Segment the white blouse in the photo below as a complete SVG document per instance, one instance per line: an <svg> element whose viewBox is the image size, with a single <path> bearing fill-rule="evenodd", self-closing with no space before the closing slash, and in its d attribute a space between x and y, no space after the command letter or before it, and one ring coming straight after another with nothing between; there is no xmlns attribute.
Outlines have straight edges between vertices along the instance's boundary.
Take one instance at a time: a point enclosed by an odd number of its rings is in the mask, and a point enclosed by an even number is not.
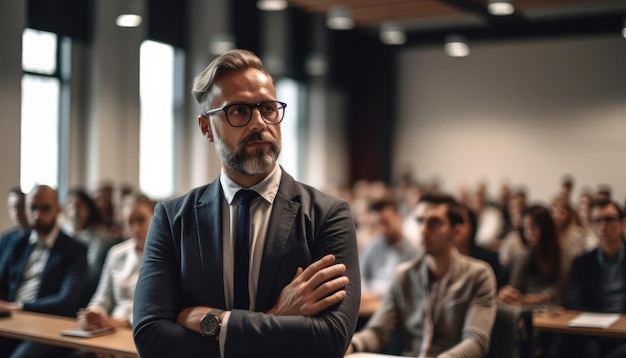
<svg viewBox="0 0 626 358"><path fill-rule="evenodd" d="M111 317L117 319L122 319L126 318L132 326L133 304L134 294L142 259L143 252L136 250L136 239L129 239L113 246L112 246L108 253L103 269L97 289L88 306L89 308L105 312Z"/></svg>

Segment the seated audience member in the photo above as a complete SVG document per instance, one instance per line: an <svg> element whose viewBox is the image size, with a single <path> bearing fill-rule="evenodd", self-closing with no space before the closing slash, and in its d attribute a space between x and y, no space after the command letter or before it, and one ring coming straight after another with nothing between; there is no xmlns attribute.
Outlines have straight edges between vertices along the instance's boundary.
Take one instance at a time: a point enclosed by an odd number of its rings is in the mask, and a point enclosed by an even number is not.
<svg viewBox="0 0 626 358"><path fill-rule="evenodd" d="M556 227L548 209L539 205L529 206L523 215L522 220L525 238L529 246L528 252L515 258L512 263L511 272L508 285L501 288L498 295L499 300L504 303L517 303L529 305L552 303L559 303L562 297L562 290L565 277L563 267L563 260L557 237Z"/></svg>
<svg viewBox="0 0 626 358"><path fill-rule="evenodd" d="M78 320L82 329L88 329L111 327L132 327L133 303L135 288L142 260L144 244L154 211L155 203L143 195L139 195L133 198L129 198L123 209L123 217L129 239L114 246L109 250L97 290L86 309L79 311Z"/></svg>
<svg viewBox="0 0 626 358"><path fill-rule="evenodd" d="M569 202L564 196L558 196L553 199L551 207L551 214L555 223L559 240L559 245L566 259L570 261L577 256L585 252L585 240L583 230L578 224L576 219L576 215Z"/></svg>
<svg viewBox="0 0 626 358"><path fill-rule="evenodd" d="M522 221L522 215L527 206L526 199L526 192L522 189L517 189L511 196L508 203L509 221L510 225L501 241L498 251L499 261L502 268L502 280L507 283L510 275L511 263L514 258L527 252L528 246L523 234Z"/></svg>
<svg viewBox="0 0 626 358"><path fill-rule="evenodd" d="M65 217L68 221L63 225L63 229L74 238L84 243L88 247L87 256L88 265L89 265L87 286L85 294L83 304L87 303L95 291L98 284L106 256L110 247L119 241L113 240L109 232L102 223L100 212L94 201L85 191L78 189L73 189L69 191L64 208Z"/></svg>
<svg viewBox="0 0 626 358"><path fill-rule="evenodd" d="M582 229L585 240L585 250L590 251L597 247L598 243L598 239L594 231L590 221L590 217L591 205L594 200L592 194L588 191L583 191L579 197L579 201L577 211L577 218Z"/></svg>
<svg viewBox="0 0 626 358"><path fill-rule="evenodd" d="M475 244L475 239L477 219L475 214L467 205L460 205L461 212L463 217L463 222L462 227L455 239L454 243L460 253L486 262L490 265L494 272L496 279L497 287L499 287L503 284L502 279L502 269L496 252L480 247Z"/></svg>
<svg viewBox="0 0 626 358"><path fill-rule="evenodd" d="M108 182L103 182L94 190L92 197L99 211L103 225L109 230L110 237L120 240L123 239L123 229L119 222L116 203L119 201L116 198L116 191L112 184Z"/></svg>
<svg viewBox="0 0 626 358"><path fill-rule="evenodd" d="M0 310L20 310L66 316L73 316L80 306L80 301L85 288L87 270L86 249L85 245L70 237L60 230L56 223L57 216L60 210L56 191L47 186L38 186L26 196L26 212L32 230L10 244L7 250L8 257L0 267ZM4 338L0 338L0 357L53 357L65 354L70 351L66 348L45 345L37 343Z"/></svg>
<svg viewBox="0 0 626 358"><path fill-rule="evenodd" d="M383 199L373 202L370 206L370 210L376 214L376 221L379 232L364 250L360 258L362 294L361 299L361 307L377 307L383 297L387 293L396 268L398 264L415 258L417 254L417 248L402 234L402 217L394 200L390 199Z"/></svg>
<svg viewBox="0 0 626 358"><path fill-rule="evenodd" d="M624 213L617 203L604 199L593 201L591 208L591 221L593 229L599 239L598 247L592 251L578 257L573 261L565 298L565 305L566 309L585 311L609 313L626 313L626 268L624 232L626 225L624 218ZM626 341L617 339L562 335L558 337L551 356L558 357L611 358L626 357Z"/></svg>
<svg viewBox="0 0 626 358"><path fill-rule="evenodd" d="M394 330L398 325L404 340L404 355L424 357L484 357L490 348L490 336L497 309L495 294L496 284L493 272L486 263L460 254L454 245L454 239L461 229L462 215L456 202L449 196L428 194L420 198L414 213L419 229L423 236L422 244L424 252L417 259L399 265L389 291L380 307L368 322L363 330L355 334L346 353L361 352L378 352L386 346Z"/></svg>
<svg viewBox="0 0 626 358"><path fill-rule="evenodd" d="M25 204L25 194L18 187L14 187L8 192L7 201L7 207L10 219L14 227L2 233L0 240L0 264L7 251L6 249L10 243L24 235L30 228L26 217Z"/></svg>
<svg viewBox="0 0 626 358"><path fill-rule="evenodd" d="M474 194L473 201L471 206L477 216L477 225L476 244L482 247L493 250L497 250L501 244L500 239L504 225L504 220L503 215L497 206L492 205L488 200L487 195L487 190L485 184L481 184Z"/></svg>

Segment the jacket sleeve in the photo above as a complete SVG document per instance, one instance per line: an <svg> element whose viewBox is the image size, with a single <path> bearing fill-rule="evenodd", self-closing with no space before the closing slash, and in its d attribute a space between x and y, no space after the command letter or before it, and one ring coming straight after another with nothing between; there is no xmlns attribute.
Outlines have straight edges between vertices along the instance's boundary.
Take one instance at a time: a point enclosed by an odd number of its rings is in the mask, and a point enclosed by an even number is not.
<svg viewBox="0 0 626 358"><path fill-rule="evenodd" d="M476 286L475 293L465 317L465 321L462 333L462 340L457 344L437 357L441 358L485 357L489 350L491 333L496 316L497 309L496 294L496 281L493 273L485 267L476 273Z"/></svg>

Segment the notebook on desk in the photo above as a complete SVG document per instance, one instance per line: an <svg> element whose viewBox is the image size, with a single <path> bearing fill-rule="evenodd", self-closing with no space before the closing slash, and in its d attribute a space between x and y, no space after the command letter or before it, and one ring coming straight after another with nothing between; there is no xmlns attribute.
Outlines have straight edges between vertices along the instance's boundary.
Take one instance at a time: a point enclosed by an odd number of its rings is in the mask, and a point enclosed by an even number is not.
<svg viewBox="0 0 626 358"><path fill-rule="evenodd" d="M79 327L63 330L59 333L64 336L78 337L83 338L95 337L113 333L115 332L115 328L109 327L91 330L84 330Z"/></svg>
<svg viewBox="0 0 626 358"><path fill-rule="evenodd" d="M569 322L569 327L590 328L599 328L603 329L607 328L617 321L620 316L619 314L599 313L581 313Z"/></svg>

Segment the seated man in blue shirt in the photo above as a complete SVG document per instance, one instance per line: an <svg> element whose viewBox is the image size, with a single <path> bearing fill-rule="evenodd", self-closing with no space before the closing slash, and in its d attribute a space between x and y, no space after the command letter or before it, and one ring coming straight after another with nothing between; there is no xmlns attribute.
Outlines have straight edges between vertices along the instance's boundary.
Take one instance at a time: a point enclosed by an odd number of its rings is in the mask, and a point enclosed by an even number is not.
<svg viewBox="0 0 626 358"><path fill-rule="evenodd" d="M398 264L416 258L418 250L402 232L402 224L403 218L394 199L382 199L373 202L368 209L377 215L376 223L379 229L379 234L365 248L360 257L361 281L362 286L361 307L377 308L389 289L393 277Z"/></svg>
<svg viewBox="0 0 626 358"><path fill-rule="evenodd" d="M626 261L624 257L624 231L626 227L626 222L623 211L617 203L604 199L592 202L590 219L593 229L599 240L597 248L576 258L572 264L569 282L566 293L565 303L566 309L585 311L609 313L626 313ZM614 358L626 356L626 341L617 339L575 336L559 336L552 348L552 357L571 357L578 356L592 358Z"/></svg>

